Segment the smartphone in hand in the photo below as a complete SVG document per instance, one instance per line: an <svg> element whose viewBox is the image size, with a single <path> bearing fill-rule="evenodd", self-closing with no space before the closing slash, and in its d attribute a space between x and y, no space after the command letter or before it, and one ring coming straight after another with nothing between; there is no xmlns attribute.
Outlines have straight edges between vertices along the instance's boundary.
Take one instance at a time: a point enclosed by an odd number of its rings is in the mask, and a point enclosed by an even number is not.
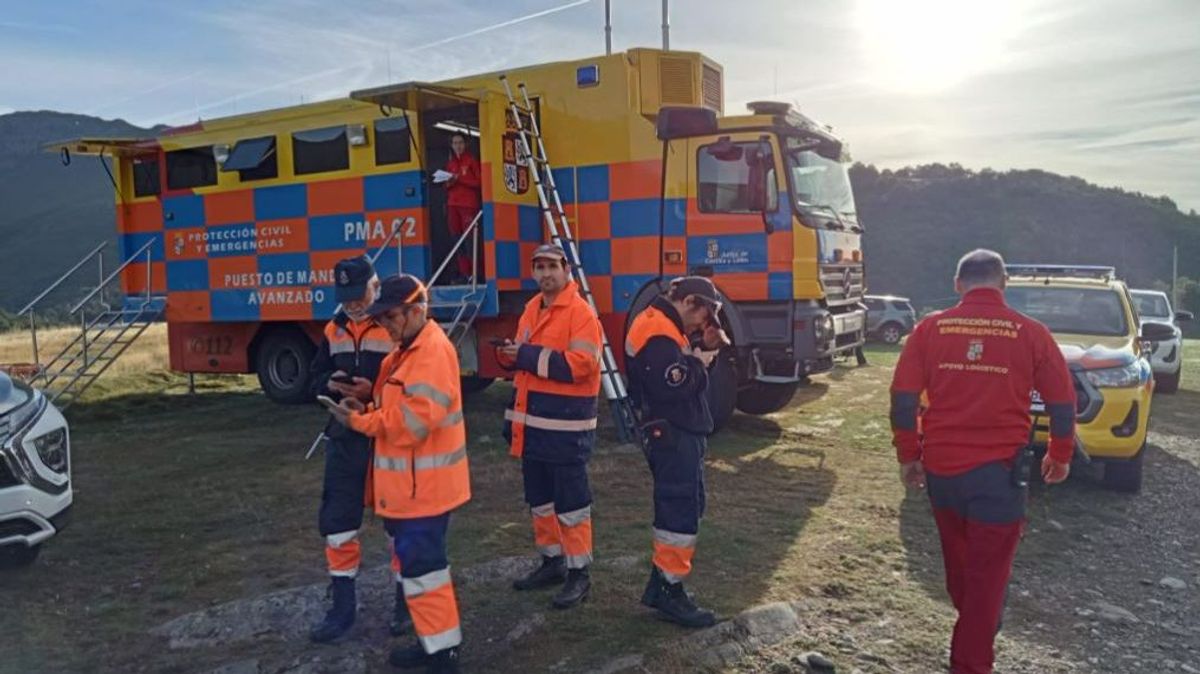
<svg viewBox="0 0 1200 674"><path fill-rule="evenodd" d="M334 374L330 376L330 380L337 383L350 385L354 384L354 377L348 374L340 373L342 374Z"/></svg>
<svg viewBox="0 0 1200 674"><path fill-rule="evenodd" d="M328 396L318 395L316 399L323 406L330 411L340 413L344 412L337 402Z"/></svg>

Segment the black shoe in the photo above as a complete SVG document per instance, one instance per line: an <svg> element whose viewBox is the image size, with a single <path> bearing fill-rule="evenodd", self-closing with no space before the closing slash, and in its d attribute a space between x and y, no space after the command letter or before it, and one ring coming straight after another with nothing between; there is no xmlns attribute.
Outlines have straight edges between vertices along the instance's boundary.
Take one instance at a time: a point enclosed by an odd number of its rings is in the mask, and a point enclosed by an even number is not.
<svg viewBox="0 0 1200 674"><path fill-rule="evenodd" d="M459 649L454 647L440 651L429 656L428 666L426 670L428 674L458 674L459 670Z"/></svg>
<svg viewBox="0 0 1200 674"><path fill-rule="evenodd" d="M433 659L418 642L406 647L397 647L392 650L389 656L389 663L401 669L412 669L432 664Z"/></svg>
<svg viewBox="0 0 1200 674"><path fill-rule="evenodd" d="M345 634L354 623L356 615L356 606L355 583L354 578L340 577L333 577L326 596L332 598L332 605L321 622L310 631L310 638L313 642L326 643L336 640Z"/></svg>
<svg viewBox="0 0 1200 674"><path fill-rule="evenodd" d="M413 627L413 622L407 604L403 588L401 583L397 582L396 586L394 611L392 619L389 625L389 631L392 636L401 636L410 631Z"/></svg>
<svg viewBox="0 0 1200 674"><path fill-rule="evenodd" d="M552 557L543 556L541 566L524 577L513 582L513 588L520 591L532 590L561 584L567 577L565 559L561 555Z"/></svg>
<svg viewBox="0 0 1200 674"><path fill-rule="evenodd" d="M568 570L566 582L560 591L552 598L552 605L559 609L567 609L587 600L590 593L590 574L587 568Z"/></svg>
<svg viewBox="0 0 1200 674"><path fill-rule="evenodd" d="M658 569L654 566L650 580L642 598L642 603L658 610L661 616L670 621L691 628L709 627L716 623L715 615L710 611L697 607L692 598L681 582L673 583L668 582Z"/></svg>

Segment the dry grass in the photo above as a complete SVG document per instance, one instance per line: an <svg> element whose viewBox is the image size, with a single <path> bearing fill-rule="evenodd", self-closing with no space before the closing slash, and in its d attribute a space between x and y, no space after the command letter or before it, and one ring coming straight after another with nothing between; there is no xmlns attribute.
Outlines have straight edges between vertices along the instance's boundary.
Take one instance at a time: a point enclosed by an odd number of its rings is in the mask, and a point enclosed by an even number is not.
<svg viewBox="0 0 1200 674"><path fill-rule="evenodd" d="M149 327L110 368L106 374L118 377L131 374L165 370L168 365L167 329L165 323L158 323ZM32 345L29 330L0 333L0 363L29 363L33 361ZM37 333L40 359L43 363L48 361L80 333L78 328L59 327L47 329L39 329Z"/></svg>

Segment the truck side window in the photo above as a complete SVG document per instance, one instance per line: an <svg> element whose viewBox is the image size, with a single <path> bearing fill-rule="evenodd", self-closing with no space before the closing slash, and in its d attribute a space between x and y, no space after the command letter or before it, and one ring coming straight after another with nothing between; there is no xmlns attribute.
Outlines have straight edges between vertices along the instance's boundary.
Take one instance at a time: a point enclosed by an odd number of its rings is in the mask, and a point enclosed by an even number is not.
<svg viewBox="0 0 1200 674"><path fill-rule="evenodd" d="M160 170L158 158L156 157L134 158L132 162L132 172L134 187L134 193L136 197L154 196L160 194Z"/></svg>
<svg viewBox="0 0 1200 674"><path fill-rule="evenodd" d="M374 140L376 165L384 165L402 163L407 163L411 161L411 144L408 123L404 116L377 119L374 123L375 136Z"/></svg>
<svg viewBox="0 0 1200 674"><path fill-rule="evenodd" d="M349 148L345 126L334 126L292 133L294 174L299 175L349 169Z"/></svg>
<svg viewBox="0 0 1200 674"><path fill-rule="evenodd" d="M752 213L750 193L751 171L750 163L759 142L731 143L724 141L700 147L697 156L697 201L700 212L729 213ZM775 171L773 167L766 173L766 183L768 187L767 210L772 212L778 208L778 195Z"/></svg>
<svg viewBox="0 0 1200 674"><path fill-rule="evenodd" d="M212 146L205 146L166 152L167 187L172 190L186 189L217 184L217 169Z"/></svg>
<svg viewBox="0 0 1200 674"><path fill-rule="evenodd" d="M275 135L240 140L235 145L221 168L222 171L238 171L240 181L250 181L276 178L278 173Z"/></svg>

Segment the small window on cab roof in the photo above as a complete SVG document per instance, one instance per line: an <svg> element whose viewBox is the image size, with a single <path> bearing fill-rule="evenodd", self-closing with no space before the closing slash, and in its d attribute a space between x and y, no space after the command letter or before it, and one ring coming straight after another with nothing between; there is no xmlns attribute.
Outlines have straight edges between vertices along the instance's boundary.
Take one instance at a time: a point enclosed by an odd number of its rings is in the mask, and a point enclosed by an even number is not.
<svg viewBox="0 0 1200 674"><path fill-rule="evenodd" d="M374 140L376 165L385 165L411 162L411 144L408 123L406 117L398 117L389 117L375 120L374 125L375 136Z"/></svg>

